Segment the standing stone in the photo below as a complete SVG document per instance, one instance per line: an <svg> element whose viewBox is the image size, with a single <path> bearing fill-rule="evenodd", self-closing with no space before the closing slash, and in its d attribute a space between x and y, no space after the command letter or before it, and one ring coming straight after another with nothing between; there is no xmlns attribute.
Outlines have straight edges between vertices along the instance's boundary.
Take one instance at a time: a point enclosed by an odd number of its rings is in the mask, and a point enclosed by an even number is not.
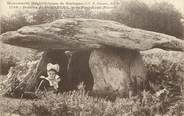
<svg viewBox="0 0 184 116"><path fill-rule="evenodd" d="M129 94L129 90L136 94L142 89L144 80L145 82L145 76L146 72L145 71L143 62L140 53L136 51L128 50L122 49L124 50L110 49L97 49L99 50L94 50L91 54L89 61L90 68L94 79L94 83L93 90L95 92L98 94L118 94L121 96L126 96Z"/></svg>

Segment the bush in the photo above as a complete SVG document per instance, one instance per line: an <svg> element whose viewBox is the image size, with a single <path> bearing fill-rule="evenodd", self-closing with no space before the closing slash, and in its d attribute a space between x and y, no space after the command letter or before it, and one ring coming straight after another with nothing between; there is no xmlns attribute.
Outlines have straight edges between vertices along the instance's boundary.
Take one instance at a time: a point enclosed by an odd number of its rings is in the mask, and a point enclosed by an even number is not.
<svg viewBox="0 0 184 116"><path fill-rule="evenodd" d="M30 22L27 21L25 14L21 13L23 12L18 12L15 14L11 15L11 17L3 16L1 18L1 23L0 21L1 29L1 33L7 32L8 31L12 31L16 30L21 27L26 25L30 25Z"/></svg>
<svg viewBox="0 0 184 116"><path fill-rule="evenodd" d="M5 96L11 97L18 98L22 97L23 94L30 86L33 87L34 90L35 86L33 86L29 85L36 81L32 81L30 80L34 77L33 75L35 74L35 70L38 64L39 60L35 60L37 61L21 62L14 67L10 68L9 72L3 82L0 83L0 93Z"/></svg>
<svg viewBox="0 0 184 116"><path fill-rule="evenodd" d="M150 19L150 30L157 32L159 32L174 36L178 37L178 38L182 36L183 34L183 29L181 20L182 16L174 7L174 6L165 2L161 3L157 3L153 5L150 9L151 10Z"/></svg>
<svg viewBox="0 0 184 116"><path fill-rule="evenodd" d="M144 3L139 2L135 1L132 1L128 2L123 2L120 7L114 10L113 12L114 16L113 20L114 20L127 25L135 28L148 29L150 21L149 17L150 13L149 7Z"/></svg>
<svg viewBox="0 0 184 116"><path fill-rule="evenodd" d="M168 3L163 2L161 3L156 3L154 4L150 7L146 4L142 2L138 2L137 0L131 0L133 1L126 2L122 2L120 6L116 8L110 13L105 13L97 14L96 18L111 20L113 20L129 26L131 27L144 29L146 30L158 32L174 36L180 38L182 38L183 33L183 29L181 19L182 18L181 13L178 12L174 7L174 6Z"/></svg>

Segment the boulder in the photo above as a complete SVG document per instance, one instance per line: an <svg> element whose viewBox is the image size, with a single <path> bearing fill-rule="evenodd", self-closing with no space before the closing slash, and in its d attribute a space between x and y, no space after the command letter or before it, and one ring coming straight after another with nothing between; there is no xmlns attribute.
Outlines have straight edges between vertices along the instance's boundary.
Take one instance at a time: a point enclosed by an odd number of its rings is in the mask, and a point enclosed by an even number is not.
<svg viewBox="0 0 184 116"><path fill-rule="evenodd" d="M143 56L143 60L145 64L147 71L147 77L150 83L151 89L154 91L156 91L162 88L164 88L170 91L171 94L178 93L176 94L181 94L181 91L184 90L183 86L184 88L184 52L174 51L167 51L160 49L157 48L153 49L141 52L142 56Z"/></svg>
<svg viewBox="0 0 184 116"><path fill-rule="evenodd" d="M1 35L1 41L10 44L24 47L44 50L53 49L76 50L98 48L102 48L105 46L115 47L119 48L135 50L147 50L153 48L160 48L165 49L180 50L184 51L184 41L178 39L172 36L167 35L159 33L143 30L129 27L125 25L121 24L117 22L105 20L91 19L74 18L72 19L62 19L58 20L48 23L37 25L26 26L21 28L16 31L7 32Z"/></svg>
<svg viewBox="0 0 184 116"><path fill-rule="evenodd" d="M94 79L94 84L93 89L98 95L98 93L102 94L118 94L121 96L127 96L129 95L129 91L131 91L135 94L136 94L141 91L144 87L144 83L146 79L146 74L143 63L142 58L139 52L137 51L127 50L107 49L98 49L100 50L95 50L91 53L89 61L90 68Z"/></svg>

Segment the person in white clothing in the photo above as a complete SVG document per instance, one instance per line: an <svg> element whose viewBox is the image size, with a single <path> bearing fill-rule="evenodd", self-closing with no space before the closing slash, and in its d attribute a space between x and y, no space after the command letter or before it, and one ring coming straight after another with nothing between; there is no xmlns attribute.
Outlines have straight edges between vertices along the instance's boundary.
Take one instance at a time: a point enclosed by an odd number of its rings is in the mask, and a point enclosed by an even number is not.
<svg viewBox="0 0 184 116"><path fill-rule="evenodd" d="M61 80L60 76L58 75L59 69L59 65L57 64L48 63L47 66L47 75L49 76L44 77L46 76L40 76L41 81L40 82L38 88L39 90L44 91L49 91L54 90L52 91L58 92L59 85L58 85Z"/></svg>

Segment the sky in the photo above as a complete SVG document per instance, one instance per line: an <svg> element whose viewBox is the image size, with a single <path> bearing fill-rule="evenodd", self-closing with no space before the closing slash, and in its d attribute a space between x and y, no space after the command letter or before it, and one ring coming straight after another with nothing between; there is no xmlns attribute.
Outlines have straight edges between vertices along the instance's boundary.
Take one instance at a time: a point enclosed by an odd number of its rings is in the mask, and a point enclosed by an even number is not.
<svg viewBox="0 0 184 116"><path fill-rule="evenodd" d="M12 14L16 12L17 10L16 8L12 9L9 8L7 3L10 2L36 2L34 1L41 2L82 2L80 3L88 2L92 3L93 2L102 2L102 0L1 0L0 3L0 15L7 15L7 16ZM162 1L167 2L173 4L175 8L179 11L184 15L184 0L138 0L136 1L140 1L144 2L149 5L152 4L162 2L164 2ZM108 3L112 1L112 2L115 1L129 1L127 0L103 0L103 3ZM22 10L22 11L26 11L27 12L26 10Z"/></svg>

